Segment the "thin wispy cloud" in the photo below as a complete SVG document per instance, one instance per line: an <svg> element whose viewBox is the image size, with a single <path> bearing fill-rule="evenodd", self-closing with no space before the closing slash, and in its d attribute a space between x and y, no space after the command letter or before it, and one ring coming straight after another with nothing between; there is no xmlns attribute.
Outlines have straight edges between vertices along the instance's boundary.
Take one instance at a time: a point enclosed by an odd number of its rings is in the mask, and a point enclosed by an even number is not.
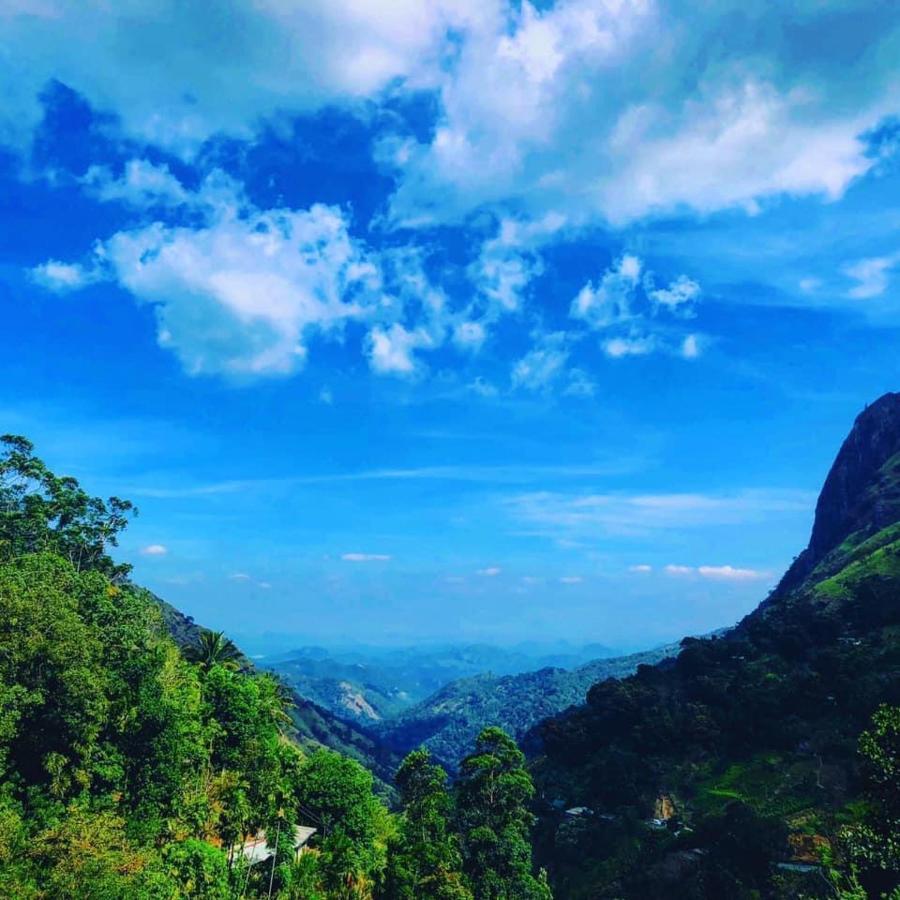
<svg viewBox="0 0 900 900"><path fill-rule="evenodd" d="M158 557L166 555L168 552L168 548L164 545L157 543L148 545L141 548L140 553L145 556L154 557Z"/></svg>
<svg viewBox="0 0 900 900"><path fill-rule="evenodd" d="M700 528L712 525L731 525L757 521L768 516L812 511L815 501L814 493L798 490L767 490L753 489L727 494L674 493L670 494L571 494L547 491L519 495L506 498L505 505L514 519L540 533L557 538L606 534L641 534L663 529Z"/></svg>
<svg viewBox="0 0 900 900"><path fill-rule="evenodd" d="M347 552L341 555L341 560L355 563L378 562L385 562L391 560L391 555L380 553Z"/></svg>

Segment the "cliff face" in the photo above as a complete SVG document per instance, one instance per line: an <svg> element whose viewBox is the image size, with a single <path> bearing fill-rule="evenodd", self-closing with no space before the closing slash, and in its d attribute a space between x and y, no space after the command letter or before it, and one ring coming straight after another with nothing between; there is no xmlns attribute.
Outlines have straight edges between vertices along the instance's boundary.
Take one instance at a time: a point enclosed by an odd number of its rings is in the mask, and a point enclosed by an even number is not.
<svg viewBox="0 0 900 900"><path fill-rule="evenodd" d="M834 462L818 499L811 538L808 546L795 561L781 580L771 599L781 596L800 585L820 562L852 534L864 538L900 519L900 393L887 393L865 409L857 418Z"/></svg>

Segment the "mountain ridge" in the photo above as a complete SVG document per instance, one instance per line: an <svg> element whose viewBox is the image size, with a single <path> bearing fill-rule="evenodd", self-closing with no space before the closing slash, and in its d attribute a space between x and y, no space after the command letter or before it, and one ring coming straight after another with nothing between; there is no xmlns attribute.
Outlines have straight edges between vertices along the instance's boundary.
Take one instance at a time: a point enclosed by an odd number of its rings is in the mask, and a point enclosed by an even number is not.
<svg viewBox="0 0 900 900"><path fill-rule="evenodd" d="M549 868L558 900L638 900L729 896L779 898L838 896L818 864L820 854L845 854L844 866L854 863L865 897L879 897L898 887L897 872L876 865L843 837L847 828L870 828L856 743L881 704L900 705L900 394L888 393L866 408L856 419L835 458L819 498L809 544L768 597L727 634L709 639L686 639L678 656L620 681L606 680L589 688L587 702L537 724L524 741L541 797L538 859ZM588 811L574 820L563 815L556 805Z"/></svg>

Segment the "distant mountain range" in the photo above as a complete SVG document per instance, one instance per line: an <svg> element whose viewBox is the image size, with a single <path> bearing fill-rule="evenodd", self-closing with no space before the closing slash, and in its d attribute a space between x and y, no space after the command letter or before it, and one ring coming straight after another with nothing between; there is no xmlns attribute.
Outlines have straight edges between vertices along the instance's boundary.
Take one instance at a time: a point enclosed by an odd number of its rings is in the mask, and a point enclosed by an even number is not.
<svg viewBox="0 0 900 900"><path fill-rule="evenodd" d="M453 681L478 675L506 676L547 668L575 668L589 661L616 656L615 650L597 643L581 646L528 644L506 647L478 644L391 648L363 647L336 649L309 646L261 659L257 663L276 672L288 681L298 693L339 716L369 726L394 718L424 701Z"/></svg>
<svg viewBox="0 0 900 900"><path fill-rule="evenodd" d="M652 665L679 652L679 643L674 643L626 656L594 660L570 670L553 666L513 675L480 674L450 682L431 696L395 717L382 723L375 730L382 741L401 754L423 745L452 770L470 748L479 731L487 725L498 725L517 739L538 722L584 700L588 689L597 682L607 678L621 678L632 674L642 665Z"/></svg>

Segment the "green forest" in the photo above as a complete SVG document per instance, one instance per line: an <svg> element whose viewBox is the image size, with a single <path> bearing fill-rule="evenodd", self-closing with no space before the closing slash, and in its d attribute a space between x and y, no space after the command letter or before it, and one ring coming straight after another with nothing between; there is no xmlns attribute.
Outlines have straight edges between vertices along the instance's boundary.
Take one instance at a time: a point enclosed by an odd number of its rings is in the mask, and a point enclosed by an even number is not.
<svg viewBox="0 0 900 900"><path fill-rule="evenodd" d="M129 580L129 569L110 556L135 509L126 500L93 498L73 479L51 473L23 437L5 436L0 461L0 896L14 898L140 898L352 898L486 900L550 898L545 875L532 872L530 841L534 787L522 753L503 731L488 728L479 736L453 787L425 751L412 752L395 773L400 805L391 810L376 791L372 773L350 757L296 739L290 693L273 675L257 673L224 634L201 630L181 648L170 636L158 601ZM298 853L297 826L316 831Z"/></svg>
<svg viewBox="0 0 900 900"><path fill-rule="evenodd" d="M368 734L310 705L274 674L257 670L224 633L203 629L131 580L129 567L113 559L119 536L137 510L125 499L92 497L73 479L51 473L25 438L6 435L0 457L0 897L55 898L295 898L301 900L701 900L728 897L740 900L900 900L900 395L889 395L859 417L822 490L811 541L767 600L735 627L707 638L684 638L678 653L640 665L631 677L608 677L589 688L585 701L540 722L517 741L492 724L471 737L466 755L445 767L422 746L400 761ZM516 678L515 711L497 710L501 723L529 715L547 685L541 678Z"/></svg>

